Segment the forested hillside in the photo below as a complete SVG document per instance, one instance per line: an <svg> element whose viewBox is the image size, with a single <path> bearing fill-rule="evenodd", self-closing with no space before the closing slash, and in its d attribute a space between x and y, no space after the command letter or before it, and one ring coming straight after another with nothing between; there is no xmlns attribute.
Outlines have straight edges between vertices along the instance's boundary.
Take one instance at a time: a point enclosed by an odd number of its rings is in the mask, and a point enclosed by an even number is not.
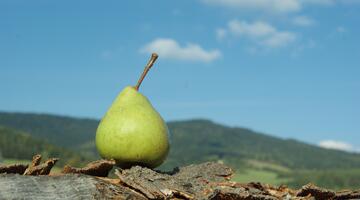
<svg viewBox="0 0 360 200"><path fill-rule="evenodd" d="M9 127L16 128L17 130L21 130L39 138L49 141L51 143L61 146L74 148L95 137L95 131L98 124L98 120L86 119L81 119L62 116L50 115L46 114L16 113L10 113L0 112L0 124Z"/></svg>
<svg viewBox="0 0 360 200"><path fill-rule="evenodd" d="M42 155L46 158L53 157L57 157L62 159L57 163L61 166L67 163L74 165L79 165L83 163L92 159L92 158L87 156L83 156L81 153L77 153L67 149L53 145L44 140L39 138L35 138L29 134L24 132L15 130L11 128L0 126L0 147L1 157L8 158L12 158L26 160L31 160L32 156L38 153Z"/></svg>
<svg viewBox="0 0 360 200"><path fill-rule="evenodd" d="M307 182L313 182L321 184L325 187L360 187L360 154L326 149L294 140L277 138L247 129L220 125L207 120L189 120L187 121L169 122L168 124L171 135L171 149L167 160L160 169L170 170L174 167L207 161L223 162L231 166L238 171L239 176L234 177L242 181L266 181L277 184L287 183L293 186L302 185ZM94 139L98 120L84 119L41 114L0 113L0 126L4 126L0 130L1 136L0 140L1 150L4 158L29 158L34 153L46 152L51 156L55 155L74 163L79 163L85 160L94 159L98 157L95 147Z"/></svg>
<svg viewBox="0 0 360 200"><path fill-rule="evenodd" d="M331 169L360 167L360 155L342 151L325 149L294 140L286 140L262 134L248 129L240 128L233 128L224 126L205 120L192 120L188 121L174 122L168 124L173 137L172 152L172 158L179 164L184 163L188 164L197 160L202 161L210 159L227 161L235 165L240 165L239 161L244 160L259 160L279 164L286 167L294 169Z"/></svg>

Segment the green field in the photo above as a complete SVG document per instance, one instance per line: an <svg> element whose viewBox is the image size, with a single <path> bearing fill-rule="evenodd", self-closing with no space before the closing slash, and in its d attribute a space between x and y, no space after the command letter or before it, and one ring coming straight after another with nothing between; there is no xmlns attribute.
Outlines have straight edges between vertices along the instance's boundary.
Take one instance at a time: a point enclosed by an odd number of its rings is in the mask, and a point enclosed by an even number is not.
<svg viewBox="0 0 360 200"><path fill-rule="evenodd" d="M260 182L269 184L279 186L288 182L290 180L287 178L282 178L278 177L278 174L274 172L263 170L252 169L248 169L248 170L243 171L235 174L233 178L231 179L234 181L242 183L255 182Z"/></svg>
<svg viewBox="0 0 360 200"><path fill-rule="evenodd" d="M0 164L8 165L11 164L28 164L32 161L28 160L18 159L4 159L4 161L3 159L1 163L0 161Z"/></svg>
<svg viewBox="0 0 360 200"><path fill-rule="evenodd" d="M237 170L235 174L232 179L234 181L243 183L254 182L260 182L269 184L279 186L282 184L285 184L291 180L285 176L279 176L279 174L283 174L291 172L291 170L283 166L273 163L255 160L247 160L246 163L246 167L242 168L241 170Z"/></svg>

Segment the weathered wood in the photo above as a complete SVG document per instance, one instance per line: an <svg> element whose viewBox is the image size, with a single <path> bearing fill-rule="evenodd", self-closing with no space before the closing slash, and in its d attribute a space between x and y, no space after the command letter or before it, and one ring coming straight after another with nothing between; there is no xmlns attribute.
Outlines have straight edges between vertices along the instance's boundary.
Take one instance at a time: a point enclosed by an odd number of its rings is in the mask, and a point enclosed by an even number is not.
<svg viewBox="0 0 360 200"><path fill-rule="evenodd" d="M192 165L182 168L174 170L174 172L167 174L156 172L150 169L144 168L137 166L130 169L115 172L124 186L129 187L141 193L148 198L151 199L181 198L186 199L197 199L204 198L208 199L214 192L211 184L215 185L224 181L228 180L233 173L232 169L224 165L216 163L205 163L198 165Z"/></svg>
<svg viewBox="0 0 360 200"><path fill-rule="evenodd" d="M41 156L34 156L33 159L32 164L28 167L24 173L24 175L48 175L53 167L59 159L57 158L53 158L49 159L42 164L40 164L41 158Z"/></svg>
<svg viewBox="0 0 360 200"><path fill-rule="evenodd" d="M40 164L41 160L41 155L37 154L38 155L33 156L32 163L29 165L20 164L16 164L0 166L0 174L5 173L10 174L14 174L33 175L48 175L53 167L59 159L57 158L53 158L49 159L45 162L42 164Z"/></svg>
<svg viewBox="0 0 360 200"><path fill-rule="evenodd" d="M23 174L26 170L28 167L28 165L22 164L14 164L10 165L0 165L0 174L4 173L13 174Z"/></svg>
<svg viewBox="0 0 360 200"><path fill-rule="evenodd" d="M168 173L158 172L147 168L136 166L129 169L119 170L115 170L118 177L113 179L97 177L81 174L65 174L53 176L26 176L10 174L0 174L0 199L91 199L215 199L220 199L231 200L235 199L258 200L275 200L279 199L310 200L333 200L360 199L360 190L356 191L346 191L336 192L320 188L310 184L307 185L298 190L289 189L285 186L275 187L266 184L256 183L243 184L230 181L233 171L227 166L217 163L205 163L197 165L192 165L185 167L176 169Z"/></svg>
<svg viewBox="0 0 360 200"><path fill-rule="evenodd" d="M28 167L32 168L31 167L33 168L37 166L41 163L42 156L39 154L37 154L33 156L31 165Z"/></svg>
<svg viewBox="0 0 360 200"><path fill-rule="evenodd" d="M30 199L42 200L65 199L73 200L82 199L146 199L146 198L130 189L109 183L98 178L90 176L78 174L73 174L57 176L27 176L4 174L6 175L0 175L0 199Z"/></svg>
<svg viewBox="0 0 360 200"><path fill-rule="evenodd" d="M71 173L85 174L93 176L103 177L107 177L109 172L113 168L116 163L115 164L115 160L97 160L99 161L95 161L88 164L84 167L82 168L78 168L72 167L68 165L64 166L62 173L66 174Z"/></svg>
<svg viewBox="0 0 360 200"><path fill-rule="evenodd" d="M314 197L316 198L314 199L332 199L336 200L349 199L360 199L360 190L356 191L341 191L337 193L333 191L321 188L318 187L312 184L308 184L304 186L298 191L297 196L306 196L310 195Z"/></svg>

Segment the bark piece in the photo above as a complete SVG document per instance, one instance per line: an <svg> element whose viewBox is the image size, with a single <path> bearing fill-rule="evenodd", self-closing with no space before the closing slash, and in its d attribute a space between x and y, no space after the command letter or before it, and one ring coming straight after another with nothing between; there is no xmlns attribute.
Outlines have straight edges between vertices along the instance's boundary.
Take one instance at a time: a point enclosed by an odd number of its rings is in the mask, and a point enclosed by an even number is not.
<svg viewBox="0 0 360 200"><path fill-rule="evenodd" d="M22 164L13 164L11 165L0 165L0 174L4 173L11 174L23 174L28 167L28 165Z"/></svg>
<svg viewBox="0 0 360 200"><path fill-rule="evenodd" d="M167 174L154 171L150 169L137 166L124 170L116 170L116 174L119 178L123 186L134 189L150 199L166 199L170 198L191 199L207 199L215 194L216 184L214 183L220 183L229 179L233 172L230 167L217 163L204 163L197 165L192 165L174 170L173 172Z"/></svg>
<svg viewBox="0 0 360 200"><path fill-rule="evenodd" d="M347 199L360 199L360 190L353 191L347 190L345 191L341 191L337 193L336 194L334 198L334 199L338 200Z"/></svg>
<svg viewBox="0 0 360 200"><path fill-rule="evenodd" d="M232 169L224 165L217 163L204 163L197 165L192 165L177 169L170 173L159 173L150 169L144 168L138 166L123 170L116 170L115 174L119 177L121 183L124 187L128 187L142 194L149 199L167 199L171 198L188 199L214 199L225 198L232 199L247 198L265 195L267 193L256 189L256 188L252 191L241 185L228 181L233 173ZM271 199L276 199L275 197Z"/></svg>
<svg viewBox="0 0 360 200"><path fill-rule="evenodd" d="M68 165L64 166L62 173L66 174L69 173L73 173L84 174L101 177L107 177L110 170L114 167L115 163L115 161L113 160L97 160L99 161L95 161L88 164L83 168L78 168L72 167Z"/></svg>
<svg viewBox="0 0 360 200"><path fill-rule="evenodd" d="M304 199L302 198L294 198L296 192L284 186L276 187L271 186L267 184L262 184L257 182L253 182L246 184L239 183L233 182L224 182L220 183L215 183L215 191L216 191L210 199L251 199L249 200L256 199L266 200L287 199L298 199Z"/></svg>
<svg viewBox="0 0 360 200"><path fill-rule="evenodd" d="M302 187L298 192L297 196L302 197L311 196L315 198L316 200L319 199L319 200L326 199L334 199L336 193L330 190L320 188L310 183Z"/></svg>
<svg viewBox="0 0 360 200"><path fill-rule="evenodd" d="M25 170L26 171L22 173L25 175L27 175L31 169L32 171L33 169L33 168L39 165L41 161L42 156L39 154L37 154L33 156L31 165Z"/></svg>
<svg viewBox="0 0 360 200"><path fill-rule="evenodd" d="M360 199L360 190L357 190L353 191L347 190L336 192L326 189L318 187L310 183L304 186L298 191L297 196L301 196L314 197L314 199L319 200L325 200L330 199L335 200Z"/></svg>
<svg viewBox="0 0 360 200"><path fill-rule="evenodd" d="M40 154L37 154L33 156L32 160L31 167L34 167L40 164L42 157Z"/></svg>
<svg viewBox="0 0 360 200"><path fill-rule="evenodd" d="M56 163L59 159L58 158L54 158L48 159L45 163L41 164L38 164L40 161L34 156L35 159L33 160L32 164L24 173L24 175L48 175L50 172L52 168ZM40 158L41 160L41 155ZM36 166L33 166L34 165Z"/></svg>

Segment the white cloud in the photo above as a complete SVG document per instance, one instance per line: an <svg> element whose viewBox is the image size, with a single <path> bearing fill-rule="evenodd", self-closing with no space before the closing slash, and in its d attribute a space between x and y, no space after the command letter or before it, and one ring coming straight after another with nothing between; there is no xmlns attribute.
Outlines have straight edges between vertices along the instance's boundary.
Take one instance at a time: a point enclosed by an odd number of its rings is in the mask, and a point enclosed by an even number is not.
<svg viewBox="0 0 360 200"><path fill-rule="evenodd" d="M212 5L216 5L233 8L261 10L273 12L279 13L278 12L282 13L291 12L297 11L301 9L301 2L298 0L203 0L204 3Z"/></svg>
<svg viewBox="0 0 360 200"><path fill-rule="evenodd" d="M231 20L228 24L229 31L234 34L239 36L243 35L251 37L260 37L270 35L276 32L275 28L269 24L261 21L258 21L253 23L249 23L246 21Z"/></svg>
<svg viewBox="0 0 360 200"><path fill-rule="evenodd" d="M159 54L163 58L191 61L195 61L210 62L221 57L221 52L218 50L204 50L200 45L196 44L190 43L184 46L180 46L177 41L167 38L158 38L147 44L139 50L142 52L150 53L155 52Z"/></svg>
<svg viewBox="0 0 360 200"><path fill-rule="evenodd" d="M273 47L278 47L285 46L290 43L294 41L296 38L295 34L291 32L276 32L269 37L265 39L262 43L266 45L266 46Z"/></svg>
<svg viewBox="0 0 360 200"><path fill-rule="evenodd" d="M314 20L306 16L296 16L292 21L292 23L298 26L310 26L314 24L315 22Z"/></svg>
<svg viewBox="0 0 360 200"><path fill-rule="evenodd" d="M221 40L225 38L227 34L227 31L225 29L221 28L220 28L216 30L216 38L219 40Z"/></svg>
<svg viewBox="0 0 360 200"><path fill-rule="evenodd" d="M350 144L345 142L333 140L324 140L319 142L319 146L324 148L331 149L341 150L346 151L354 152L357 150Z"/></svg>
<svg viewBox="0 0 360 200"><path fill-rule="evenodd" d="M346 28L345 28L342 26L338 26L336 29L337 32L339 33L343 33L347 32Z"/></svg>
<svg viewBox="0 0 360 200"><path fill-rule="evenodd" d="M272 13L289 13L296 12L300 11L304 7L308 5L310 6L314 5L321 6L329 6L339 4L337 3L352 5L360 3L360 0L200 0L208 5L221 6L233 9L253 10L258 11L264 11Z"/></svg>
<svg viewBox="0 0 360 200"><path fill-rule="evenodd" d="M325 5L332 5L336 3L336 0L297 0L301 3L304 4L310 4Z"/></svg>
<svg viewBox="0 0 360 200"><path fill-rule="evenodd" d="M340 3L347 4L351 4L349 5L356 4L360 4L360 0L339 0L342 2Z"/></svg>
<svg viewBox="0 0 360 200"><path fill-rule="evenodd" d="M268 23L262 21L258 21L251 23L244 21L233 20L228 23L226 31L232 34L233 36L238 37L247 38L253 41L259 45L274 48L288 45L296 39L296 34L292 32L286 31L279 31L273 26Z"/></svg>

